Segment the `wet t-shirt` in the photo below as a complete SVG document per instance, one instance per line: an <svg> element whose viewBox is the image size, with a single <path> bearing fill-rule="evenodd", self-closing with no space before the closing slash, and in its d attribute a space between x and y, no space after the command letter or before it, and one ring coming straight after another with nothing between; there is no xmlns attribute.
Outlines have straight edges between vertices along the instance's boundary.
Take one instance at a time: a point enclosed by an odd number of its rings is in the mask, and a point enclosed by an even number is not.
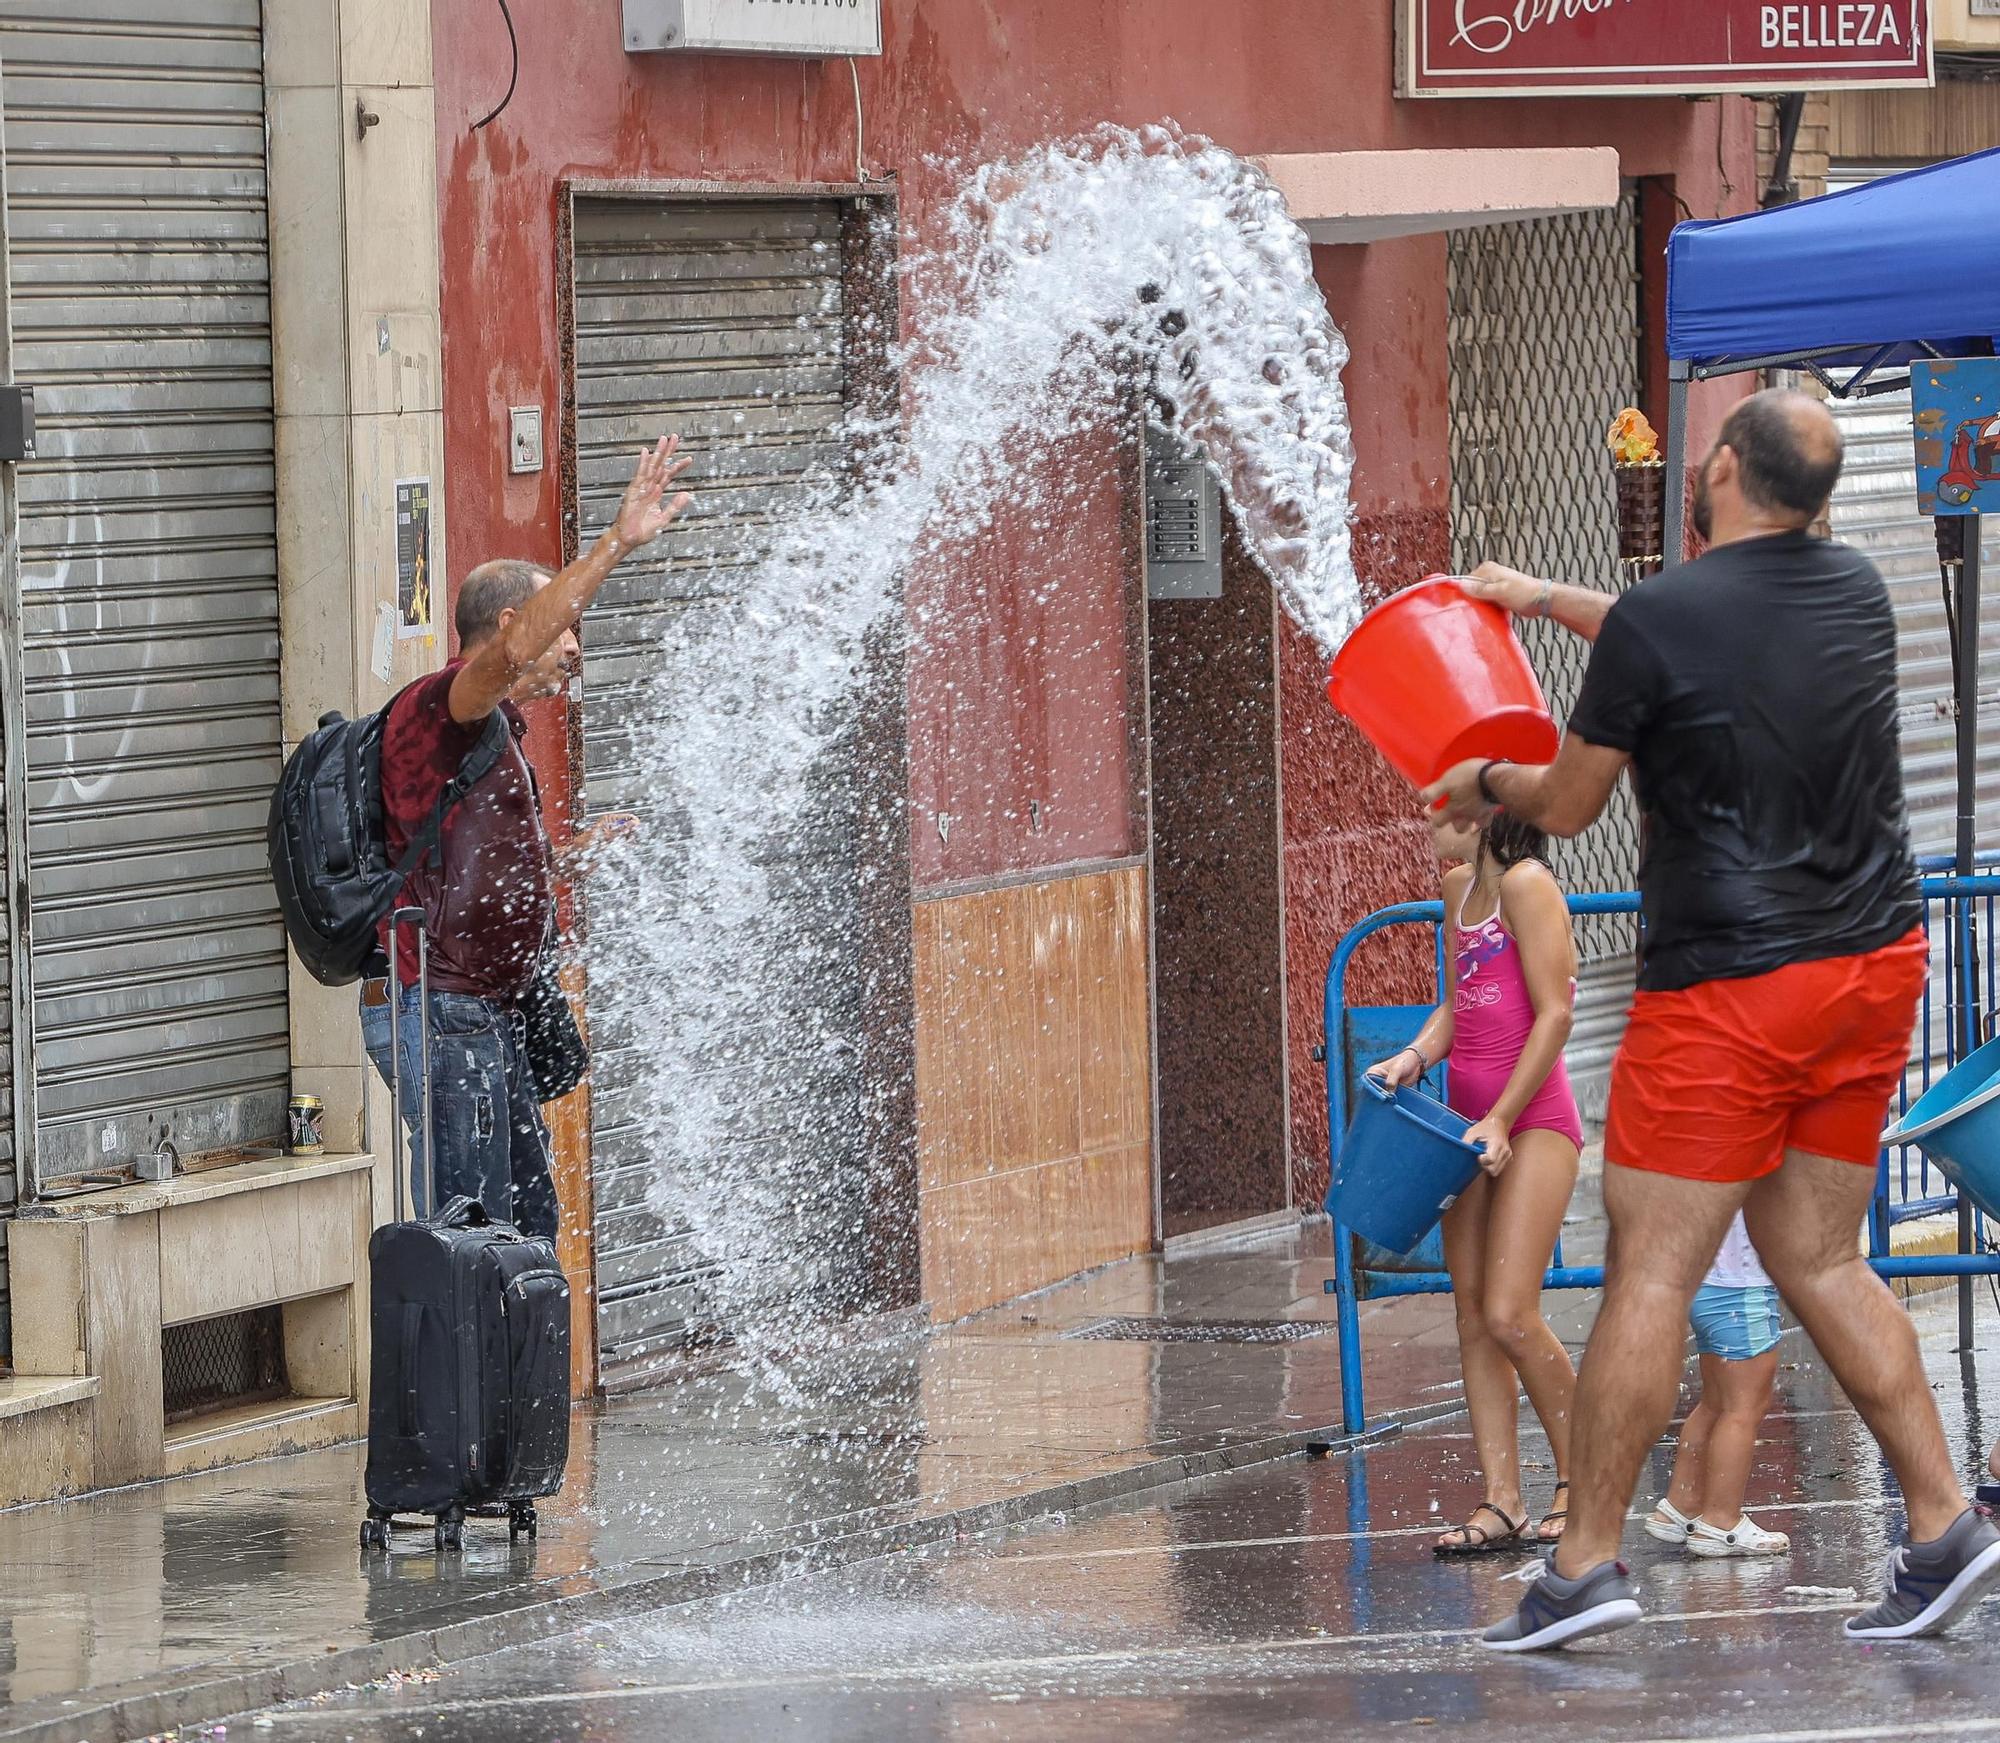
<svg viewBox="0 0 2000 1743"><path fill-rule="evenodd" d="M1892 608L1879 573L1860 553L1801 532L1737 541L1639 584L1615 604L1603 622L1569 728L1588 743L1629 753L1647 826L1640 875L1646 941L1639 983L1646 990L1677 990L1704 981L1755 976L1789 964L1863 952L1894 942L1922 920L1903 791L1897 710L1896 632Z"/></svg>
<svg viewBox="0 0 2000 1743"><path fill-rule="evenodd" d="M404 884L401 902L424 908L429 937L430 981L435 988L510 1003L526 990L540 957L553 911L552 860L522 742L526 723L512 703L501 704L511 729L499 762L470 789L445 819L440 846ZM387 842L392 861L400 859L411 836L427 821L443 786L484 731L484 721L463 725L451 719L448 697L460 661L407 688L394 700L382 739L382 776ZM414 941L400 938L399 978L416 984Z"/></svg>

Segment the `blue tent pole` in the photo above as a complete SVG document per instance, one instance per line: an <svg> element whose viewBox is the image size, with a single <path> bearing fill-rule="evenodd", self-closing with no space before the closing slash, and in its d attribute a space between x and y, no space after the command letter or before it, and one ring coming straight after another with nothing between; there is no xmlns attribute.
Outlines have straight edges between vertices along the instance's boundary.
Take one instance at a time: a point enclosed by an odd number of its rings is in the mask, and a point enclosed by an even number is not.
<svg viewBox="0 0 2000 1743"><path fill-rule="evenodd" d="M1673 566L1683 560L1685 545L1685 495L1689 364L1685 360L1668 358L1669 387L1666 424L1664 545L1663 554L1664 566Z"/></svg>

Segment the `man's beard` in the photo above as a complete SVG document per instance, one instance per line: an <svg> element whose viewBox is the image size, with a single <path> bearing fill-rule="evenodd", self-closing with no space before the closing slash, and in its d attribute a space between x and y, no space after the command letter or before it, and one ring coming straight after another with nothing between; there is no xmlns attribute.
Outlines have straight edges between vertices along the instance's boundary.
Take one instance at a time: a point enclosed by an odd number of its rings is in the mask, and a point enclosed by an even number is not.
<svg viewBox="0 0 2000 1743"><path fill-rule="evenodd" d="M1706 466L1697 473L1690 515L1692 525L1699 538L1705 543L1710 539L1712 531L1712 508Z"/></svg>

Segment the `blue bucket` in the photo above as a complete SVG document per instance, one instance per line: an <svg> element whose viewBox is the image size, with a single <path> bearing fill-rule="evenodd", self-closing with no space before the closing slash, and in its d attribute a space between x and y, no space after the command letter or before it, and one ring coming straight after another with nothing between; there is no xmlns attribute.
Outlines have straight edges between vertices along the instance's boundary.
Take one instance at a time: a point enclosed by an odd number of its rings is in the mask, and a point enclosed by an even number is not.
<svg viewBox="0 0 2000 1743"><path fill-rule="evenodd" d="M1345 1136L1329 1204L1337 1221L1391 1252L1407 1254L1421 1242L1479 1171L1479 1152L1463 1140L1471 1123L1434 1099L1408 1087L1389 1092L1377 1079L1363 1076L1355 1113Z"/></svg>
<svg viewBox="0 0 2000 1743"><path fill-rule="evenodd" d="M1938 1166L1945 1176L1988 1216L2000 1218L2000 1038L1979 1047L1938 1079L1883 1136L1884 1145L1915 1144Z"/></svg>

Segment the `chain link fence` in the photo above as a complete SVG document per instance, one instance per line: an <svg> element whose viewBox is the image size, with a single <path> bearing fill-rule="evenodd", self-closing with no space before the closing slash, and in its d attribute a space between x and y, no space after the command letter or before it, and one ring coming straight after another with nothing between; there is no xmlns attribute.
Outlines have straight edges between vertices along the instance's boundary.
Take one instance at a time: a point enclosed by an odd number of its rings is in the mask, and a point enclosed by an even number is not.
<svg viewBox="0 0 2000 1743"><path fill-rule="evenodd" d="M1619 586L1615 485L1605 434L1616 412L1641 398L1640 269L1636 199L1629 190L1614 209L1452 232L1448 248L1450 525L1453 568L1461 574L1487 558L1562 582L1611 591ZM1576 927L1584 984L1570 1062L1585 1078L1600 1077L1616 1039L1630 982L1636 932L1629 917L1589 917ZM1628 786L1622 782L1602 820L1576 841L1554 843L1555 870L1571 892L1632 889L1638 868L1638 814ZM1522 621L1519 630L1558 721L1568 718L1590 653L1588 644L1552 623ZM1601 1086L1578 1083L1588 1108Z"/></svg>

